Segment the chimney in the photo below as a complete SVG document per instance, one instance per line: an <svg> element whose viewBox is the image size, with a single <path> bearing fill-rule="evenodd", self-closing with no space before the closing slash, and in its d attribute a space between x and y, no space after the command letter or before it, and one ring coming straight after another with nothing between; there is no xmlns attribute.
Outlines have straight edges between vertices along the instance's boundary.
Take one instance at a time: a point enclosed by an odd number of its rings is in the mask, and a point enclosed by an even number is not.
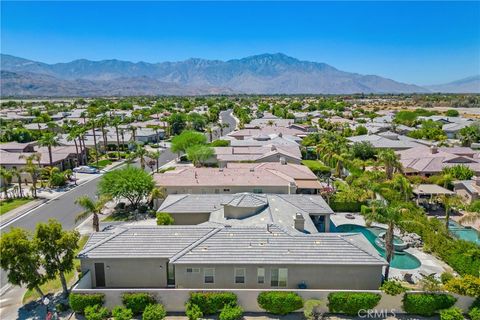
<svg viewBox="0 0 480 320"><path fill-rule="evenodd" d="M431 154L435 154L438 153L438 147L436 145L432 145L430 148Z"/></svg>
<svg viewBox="0 0 480 320"><path fill-rule="evenodd" d="M302 232L304 232L305 220L302 214L300 213L296 213L294 220L294 228L299 231Z"/></svg>

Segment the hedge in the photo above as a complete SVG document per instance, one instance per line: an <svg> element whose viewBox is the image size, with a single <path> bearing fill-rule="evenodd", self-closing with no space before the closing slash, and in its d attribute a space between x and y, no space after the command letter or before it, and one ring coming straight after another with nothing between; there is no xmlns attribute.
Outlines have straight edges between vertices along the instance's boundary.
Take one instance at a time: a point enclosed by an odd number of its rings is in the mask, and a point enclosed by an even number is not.
<svg viewBox="0 0 480 320"><path fill-rule="evenodd" d="M357 316L360 310L369 310L374 308L379 302L381 298L381 294L369 293L347 292L333 292L328 295L328 303L329 311L333 313L344 313L353 316Z"/></svg>
<svg viewBox="0 0 480 320"><path fill-rule="evenodd" d="M361 210L362 205L366 204L362 202L342 202L330 201L329 206L330 204L330 206L334 212L360 212Z"/></svg>
<svg viewBox="0 0 480 320"><path fill-rule="evenodd" d="M69 301L71 309L76 312L80 313L84 313L85 308L89 306L93 306L97 305L102 306L104 302L104 294L99 293L91 294L71 293L69 297Z"/></svg>
<svg viewBox="0 0 480 320"><path fill-rule="evenodd" d="M188 303L192 304L197 305L203 314L204 315L214 314L220 312L226 305L237 306L237 297L234 293L228 292L191 292L189 297Z"/></svg>
<svg viewBox="0 0 480 320"><path fill-rule="evenodd" d="M163 305L159 304L151 304L147 306L146 307L144 311L143 310L142 320L161 320L165 318L166 316L166 311Z"/></svg>
<svg viewBox="0 0 480 320"><path fill-rule="evenodd" d="M219 320L238 320L242 318L243 314L243 310L241 307L237 306L226 305L221 311L219 316Z"/></svg>
<svg viewBox="0 0 480 320"><path fill-rule="evenodd" d="M460 309L456 308L451 308L449 309L445 309L440 311L440 319L443 320L464 320L464 318Z"/></svg>
<svg viewBox="0 0 480 320"><path fill-rule="evenodd" d="M187 302L186 307L186 316L187 316L189 320L196 320L203 317L203 313L198 305L194 304L190 302Z"/></svg>
<svg viewBox="0 0 480 320"><path fill-rule="evenodd" d="M150 295L151 294L145 293L123 293L122 296L122 302L125 307L129 309L133 312L133 314L137 315L142 313L148 305L156 303L155 298Z"/></svg>
<svg viewBox="0 0 480 320"><path fill-rule="evenodd" d="M453 306L456 302L456 298L451 295L447 294L425 293L405 293L403 300L403 308L407 313L420 315L425 316L431 316L440 310L449 308Z"/></svg>
<svg viewBox="0 0 480 320"><path fill-rule="evenodd" d="M275 314L284 315L290 313L303 307L303 301L301 297L297 294L293 292L283 291L266 291L260 293L257 298L257 301L260 307L270 313Z"/></svg>
<svg viewBox="0 0 480 320"><path fill-rule="evenodd" d="M104 307L102 307L98 305L93 305L95 306L90 306L86 307L84 311L86 320L102 320L107 319L110 315L110 313L108 309Z"/></svg>

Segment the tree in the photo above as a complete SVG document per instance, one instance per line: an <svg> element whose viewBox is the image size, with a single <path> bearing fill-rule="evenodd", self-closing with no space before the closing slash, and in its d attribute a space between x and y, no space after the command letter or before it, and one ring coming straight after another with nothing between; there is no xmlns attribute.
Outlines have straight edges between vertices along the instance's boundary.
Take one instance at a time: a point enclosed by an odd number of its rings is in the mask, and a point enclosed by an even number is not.
<svg viewBox="0 0 480 320"><path fill-rule="evenodd" d="M151 208L155 208L155 203L157 200L161 200L163 201L166 197L167 196L166 189L163 187L156 187L151 190L149 197L149 203Z"/></svg>
<svg viewBox="0 0 480 320"><path fill-rule="evenodd" d="M39 251L43 258L42 263L46 273L51 276L58 273L62 285L64 297L68 296L68 291L67 282L65 277L65 273L72 271L74 267L74 263L75 253L78 248L78 243L80 236L78 231L64 231L61 224L55 220L51 219L46 223L41 223L37 224L35 233L34 240Z"/></svg>
<svg viewBox="0 0 480 320"><path fill-rule="evenodd" d="M130 160L135 160L133 159L139 158L140 160L140 164L143 171L145 168L145 162L146 164L145 158L146 158L148 153L141 143L136 143L135 146L135 150L129 155Z"/></svg>
<svg viewBox="0 0 480 320"><path fill-rule="evenodd" d="M176 136L172 139L171 148L172 151L177 153L186 152L187 149L195 145L205 145L207 142L206 138L203 134L193 131L183 131L180 135Z"/></svg>
<svg viewBox="0 0 480 320"><path fill-rule="evenodd" d="M0 240L0 265L3 270L7 271L7 278L9 283L19 286L25 285L29 289L36 290L41 297L45 296L40 288L48 279L46 274L40 273L42 260L34 242L30 238L28 232L20 228L13 228L8 232L3 234Z"/></svg>
<svg viewBox="0 0 480 320"><path fill-rule="evenodd" d="M450 109L446 111L445 115L449 117L457 117L459 116L459 112L457 110L453 109Z"/></svg>
<svg viewBox="0 0 480 320"><path fill-rule="evenodd" d="M75 223L86 218L91 214L93 214L93 228L95 232L99 232L99 218L98 214L102 214L102 211L106 203L111 200L111 197L107 195L100 196L100 198L96 201L92 199L85 195L78 198L75 203L81 206L85 210L75 218Z"/></svg>
<svg viewBox="0 0 480 320"><path fill-rule="evenodd" d="M53 166L52 147L58 146L59 144L57 138L55 134L51 132L47 132L42 135L42 136L38 141L39 146L47 147L49 155L49 160L50 166Z"/></svg>
<svg viewBox="0 0 480 320"><path fill-rule="evenodd" d="M151 160L149 163L149 165L151 169L152 172L153 170L153 165L157 166L156 167L156 172L160 171L159 170L159 158L161 154L159 151L153 151L148 153L147 152L147 157L151 159ZM152 162L153 160L153 164Z"/></svg>
<svg viewBox="0 0 480 320"><path fill-rule="evenodd" d="M157 224L158 225L170 225L174 224L174 219L169 213L165 212L158 212L156 216Z"/></svg>
<svg viewBox="0 0 480 320"><path fill-rule="evenodd" d="M400 171L401 171L401 164L398 159L396 154L395 153L392 149L388 149L384 150L381 150L378 154L378 160L384 164L385 170L386 175L388 180L392 179L393 174L395 170Z"/></svg>
<svg viewBox="0 0 480 320"><path fill-rule="evenodd" d="M461 129L460 130L457 135L461 142L463 146L467 146L467 147L471 146L472 143L476 143L480 142L480 122L477 122L473 124L468 126Z"/></svg>
<svg viewBox="0 0 480 320"><path fill-rule="evenodd" d="M445 217L446 215L445 222L445 227L448 233L449 227L450 211L453 207L458 206L462 204L460 197L456 195L448 195L444 194L436 197L436 200L441 203L444 207L445 211Z"/></svg>
<svg viewBox="0 0 480 320"><path fill-rule="evenodd" d="M195 165L193 166L198 166L205 163L208 159L212 158L215 154L213 148L209 147L210 146L199 145L195 145L190 147L186 150L186 151L188 159Z"/></svg>
<svg viewBox="0 0 480 320"><path fill-rule="evenodd" d="M358 158L362 160L366 160L375 158L376 152L373 146L370 142L364 141L361 142L356 142L352 145L351 149L351 153L354 158Z"/></svg>
<svg viewBox="0 0 480 320"><path fill-rule="evenodd" d="M394 253L394 230L396 226L398 226L402 219L402 213L408 210L399 205L390 205L387 207L379 206L372 210L366 210L363 214L367 224L371 224L372 222L376 222L386 224L387 228L384 239L385 243L386 260L388 264L385 270L385 280L388 280L390 267L390 263L393 257Z"/></svg>
<svg viewBox="0 0 480 320"><path fill-rule="evenodd" d="M119 160L121 159L120 152L120 139L119 130L119 126L122 122L120 117L119 116L115 116L111 121L111 123L114 127L116 132L117 150L117 156ZM123 147L122 145L122 149L123 151Z"/></svg>
<svg viewBox="0 0 480 320"><path fill-rule="evenodd" d="M99 191L101 195L108 195L115 199L126 198L131 204L133 208L136 208L143 199L148 196L151 191L154 187L154 182L152 176L143 170L132 166L128 166L124 169L114 170L106 173L102 178L99 184Z"/></svg>
<svg viewBox="0 0 480 320"><path fill-rule="evenodd" d="M8 199L8 188L12 181L13 177L12 171L8 170L4 168L0 168L0 176L3 181L2 186L2 187L4 194L5 199Z"/></svg>
<svg viewBox="0 0 480 320"><path fill-rule="evenodd" d="M40 175L40 164L41 154L39 153L35 153L28 156L24 155L19 156L19 159L25 159L26 163L25 168L24 167L25 172L29 173L32 179L32 195L35 199L37 196L37 182ZM37 164L35 162L36 160Z"/></svg>
<svg viewBox="0 0 480 320"><path fill-rule="evenodd" d="M77 142L77 138L80 142L80 133L78 129L78 128L73 127L68 134L67 139L67 141L74 141L76 152L77 159L78 165L81 165L82 163L80 155L81 152L82 154L82 147L80 143L80 153L79 150Z"/></svg>
<svg viewBox="0 0 480 320"><path fill-rule="evenodd" d="M181 133L185 128L187 123L187 118L185 114L183 113L174 113L166 120L169 124L170 128L170 135L177 135Z"/></svg>
<svg viewBox="0 0 480 320"><path fill-rule="evenodd" d="M22 180L21 173L22 175L23 169L12 168L11 171L13 177L16 177L18 185L19 191L19 197L23 197Z"/></svg>
<svg viewBox="0 0 480 320"><path fill-rule="evenodd" d="M467 166L465 165L459 164L461 165L457 165L449 167L444 167L442 171L442 174L446 175L450 175L453 179L462 180L467 180L471 179L474 175L474 171Z"/></svg>
<svg viewBox="0 0 480 320"><path fill-rule="evenodd" d="M195 112L188 114L188 119L190 123L191 128L197 131L203 131L206 125L206 118L202 115Z"/></svg>
<svg viewBox="0 0 480 320"><path fill-rule="evenodd" d="M395 190L399 192L400 196L404 199L401 200L407 201L409 200L412 194L412 187L409 180L404 176L398 173L393 176L392 183L392 185Z"/></svg>

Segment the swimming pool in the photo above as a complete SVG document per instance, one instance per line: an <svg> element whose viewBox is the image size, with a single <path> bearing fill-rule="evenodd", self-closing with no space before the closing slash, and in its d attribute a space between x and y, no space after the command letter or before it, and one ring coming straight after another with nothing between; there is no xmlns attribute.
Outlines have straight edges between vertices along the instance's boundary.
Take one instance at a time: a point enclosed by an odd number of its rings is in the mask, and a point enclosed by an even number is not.
<svg viewBox="0 0 480 320"><path fill-rule="evenodd" d="M331 222L331 232L350 233L362 233L367 239L384 258L386 255L385 250L376 243L377 236L381 233L386 231L384 229L377 227L365 227L351 224L341 225L337 227ZM421 263L416 257L407 252L400 251L396 251L390 265L394 268L401 269L414 269L420 267ZM393 242L398 244L403 241L397 237L395 237Z"/></svg>
<svg viewBox="0 0 480 320"><path fill-rule="evenodd" d="M476 230L472 228L467 228L461 225L455 221L453 220L449 220L449 229L451 233L452 234L456 237L460 239L475 243L480 246L480 233Z"/></svg>

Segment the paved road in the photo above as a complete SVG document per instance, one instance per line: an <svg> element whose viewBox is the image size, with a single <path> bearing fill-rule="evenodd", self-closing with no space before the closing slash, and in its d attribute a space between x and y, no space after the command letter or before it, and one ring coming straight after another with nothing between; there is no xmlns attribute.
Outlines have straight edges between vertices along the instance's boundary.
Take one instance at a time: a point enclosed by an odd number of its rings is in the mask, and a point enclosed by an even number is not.
<svg viewBox="0 0 480 320"><path fill-rule="evenodd" d="M0 228L0 232L5 232L14 227L20 227L29 230L34 230L37 223L46 221L52 218L58 220L62 225L64 229L73 229L81 222L75 223L75 217L82 211L81 207L75 204L75 200L81 196L86 195L93 198L96 194L100 176L83 184L73 189L60 197L33 210L13 222L5 224ZM226 134L234 130L236 125L236 121L232 116L232 109L219 113L223 123L228 123L230 127L224 128L223 133ZM176 155L171 152L170 149L166 149L161 154L159 161L160 166L165 164L176 158ZM2 288L7 284L6 274L2 269L0 272L0 284ZM213 135L215 139L221 136L218 128ZM139 166L138 160L134 165ZM150 170L147 166L146 170Z"/></svg>

